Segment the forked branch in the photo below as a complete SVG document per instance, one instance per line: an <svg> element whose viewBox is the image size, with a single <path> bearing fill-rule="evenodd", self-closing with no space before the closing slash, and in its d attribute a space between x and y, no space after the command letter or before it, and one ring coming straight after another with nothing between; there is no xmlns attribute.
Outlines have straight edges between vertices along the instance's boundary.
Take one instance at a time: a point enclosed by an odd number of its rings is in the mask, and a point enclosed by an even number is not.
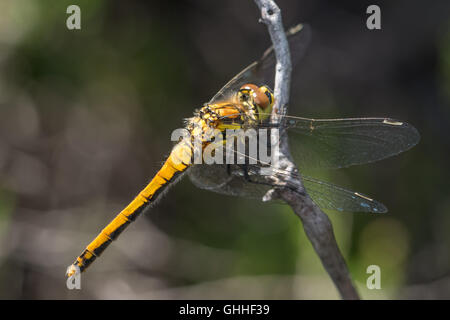
<svg viewBox="0 0 450 320"><path fill-rule="evenodd" d="M347 266L336 242L331 222L328 217L312 200L306 192L300 178L292 178L300 175L291 175L288 182L285 174L284 176L273 176L269 178L279 185L297 186L295 191L289 188L277 188L271 190L265 195L264 200L269 200L276 197L283 199L289 205L301 220L306 234L311 242L325 269L329 274L343 299L359 299L358 294L352 283ZM292 68L288 42L283 27L280 9L273 0L254 0L261 11L261 21L266 24L271 38L277 62L276 67L274 94L276 99L271 119L276 122L280 118L287 114L290 91L291 73ZM275 166L285 172L298 172L290 153L287 135L281 132L281 136L272 136L272 143L277 143L279 138L281 138L277 156L279 160Z"/></svg>

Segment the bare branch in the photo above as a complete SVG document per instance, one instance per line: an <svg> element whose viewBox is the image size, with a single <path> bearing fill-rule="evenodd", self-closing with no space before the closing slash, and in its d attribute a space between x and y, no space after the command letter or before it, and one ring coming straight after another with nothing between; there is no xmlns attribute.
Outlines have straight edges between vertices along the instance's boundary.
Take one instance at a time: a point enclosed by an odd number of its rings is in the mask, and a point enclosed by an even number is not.
<svg viewBox="0 0 450 320"><path fill-rule="evenodd" d="M326 214L316 206L304 189L301 179L292 178L300 175L291 175L288 179L285 175L279 176L275 175L269 178L278 185L289 185L291 188L278 188L270 190L264 197L264 201L277 197L282 199L291 206L293 210L301 219L305 232L312 244L324 267L332 279L343 299L359 299L358 294L352 283L345 261L336 242L331 222ZM276 69L274 93L276 100L272 115L272 120L276 121L287 114L290 90L291 66L289 47L283 27L280 9L273 0L254 0L261 11L261 21L266 24L272 41L277 61ZM297 173L298 169L292 159L290 152L286 134L281 132L281 139L278 154L279 161L275 164L277 168L290 172ZM272 139L276 144L279 138L274 135ZM291 186L295 186L295 192Z"/></svg>

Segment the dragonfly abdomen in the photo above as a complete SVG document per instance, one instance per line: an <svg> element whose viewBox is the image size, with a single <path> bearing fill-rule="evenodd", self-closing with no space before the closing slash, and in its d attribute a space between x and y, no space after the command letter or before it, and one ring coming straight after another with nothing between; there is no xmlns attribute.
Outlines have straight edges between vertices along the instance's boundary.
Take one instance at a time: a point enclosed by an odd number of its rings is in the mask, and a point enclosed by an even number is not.
<svg viewBox="0 0 450 320"><path fill-rule="evenodd" d="M181 174L190 166L192 150L189 143L182 141L174 147L170 155L158 172L146 187L138 194L136 198L113 219L86 248L83 252L68 269L67 274L69 276L73 275L76 271L76 266L82 272L106 249L113 240L117 239L121 232L143 212L146 208L150 207L167 188L174 183Z"/></svg>

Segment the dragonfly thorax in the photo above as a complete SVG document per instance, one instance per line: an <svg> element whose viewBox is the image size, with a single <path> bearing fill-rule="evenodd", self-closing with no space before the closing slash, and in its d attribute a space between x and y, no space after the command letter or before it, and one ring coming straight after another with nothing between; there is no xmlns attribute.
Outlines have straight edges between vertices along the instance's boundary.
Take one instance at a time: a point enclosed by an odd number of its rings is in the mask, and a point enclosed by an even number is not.
<svg viewBox="0 0 450 320"><path fill-rule="evenodd" d="M201 109L195 112L194 116L187 121L186 128L190 131L191 140L201 141L204 147L209 144L210 138L217 134L217 130L223 133L230 129L233 130L255 128L259 124L267 119L270 114L274 101L273 95L270 89L266 86L259 87L253 84L245 84L229 98L222 101L204 105Z"/></svg>
<svg viewBox="0 0 450 320"><path fill-rule="evenodd" d="M195 128L199 131L207 131L210 129L217 129L224 131L227 129L244 129L255 126L268 118L271 112L274 101L274 97L272 91L266 86L257 86L253 84L245 84L229 98L219 102L206 104L199 110L195 114L188 123L188 127L191 131Z"/></svg>

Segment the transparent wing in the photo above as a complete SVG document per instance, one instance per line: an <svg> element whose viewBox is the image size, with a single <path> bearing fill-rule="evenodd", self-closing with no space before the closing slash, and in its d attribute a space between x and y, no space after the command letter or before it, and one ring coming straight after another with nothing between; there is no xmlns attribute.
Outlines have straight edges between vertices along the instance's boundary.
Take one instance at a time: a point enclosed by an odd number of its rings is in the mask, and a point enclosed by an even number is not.
<svg viewBox="0 0 450 320"><path fill-rule="evenodd" d="M235 93L244 83L253 83L257 85L267 85L273 89L276 60L273 47L270 47L263 55L261 59L252 63L233 78L211 99L209 103L213 103L228 98L230 94ZM294 67L304 54L305 51L310 41L311 35L311 31L309 25L299 24L289 30L286 34L288 38L292 63L293 67Z"/></svg>
<svg viewBox="0 0 450 320"><path fill-rule="evenodd" d="M388 118L357 118L335 119L313 119L290 116L284 116L279 123L261 123L257 125L257 129L282 127L288 130L291 152L299 168L302 173L317 169L336 169L378 161L398 154L411 148L419 142L420 136L416 128L407 123Z"/></svg>
<svg viewBox="0 0 450 320"><path fill-rule="evenodd" d="M274 185L268 184L263 178L260 171L261 167L254 165L247 166L247 178L244 174L244 167L237 165L231 165L227 169L227 165L195 165L190 169L189 174L191 181L199 188L223 194L251 198L260 200ZM387 212L386 207L380 203L363 194L347 190L338 186L311 178L306 176L302 176L302 180L307 192L316 204L323 209L351 212L382 213ZM272 172L276 171L280 174L285 174L277 169L271 168Z"/></svg>
<svg viewBox="0 0 450 320"><path fill-rule="evenodd" d="M315 169L324 168L331 169L347 167L377 161L400 153L409 149L418 143L420 136L417 130L412 126L404 122L386 118L324 119L319 120L286 116L281 123L288 128L291 152L302 174Z"/></svg>
<svg viewBox="0 0 450 320"><path fill-rule="evenodd" d="M255 173L252 169L248 170L248 178L244 178L244 168L240 165L230 165L228 168L227 165L220 165L216 164L210 165L203 164L201 165L195 165L187 172L192 182L199 188L222 194L245 197L255 199L261 200L267 191L274 186L266 184L262 179L260 175Z"/></svg>
<svg viewBox="0 0 450 320"><path fill-rule="evenodd" d="M362 194L344 189L340 187L305 176L302 176L303 183L307 192L313 200L320 208L340 211L353 212L382 213L387 212L387 209L383 204L368 197Z"/></svg>

